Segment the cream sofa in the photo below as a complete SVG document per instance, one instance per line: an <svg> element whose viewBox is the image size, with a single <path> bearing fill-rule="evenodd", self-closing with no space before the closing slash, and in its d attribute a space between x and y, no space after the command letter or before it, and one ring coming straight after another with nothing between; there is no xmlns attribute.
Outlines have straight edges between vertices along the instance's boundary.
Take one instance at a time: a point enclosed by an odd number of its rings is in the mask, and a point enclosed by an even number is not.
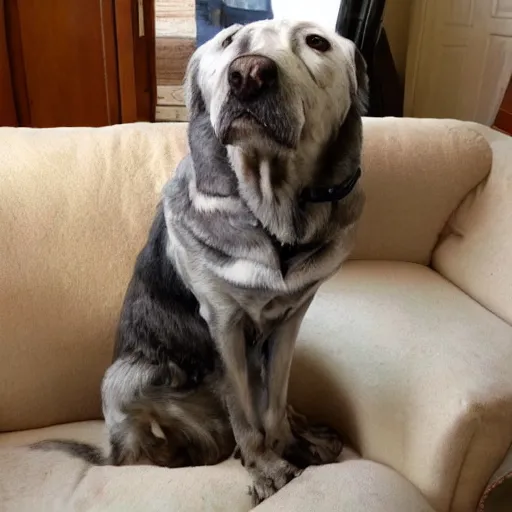
<svg viewBox="0 0 512 512"><path fill-rule="evenodd" d="M364 184L368 199L353 260L318 293L301 331L291 381L290 400L302 411L345 432L358 453L347 449L340 464L311 468L255 510L260 511L426 512L511 511L512 503L512 391L512 139L482 126L454 121L398 119L365 119ZM62 453L28 450L24 444L46 438L68 438L105 444L99 397L100 379L110 360L119 309L135 258L144 241L162 185L186 151L185 124L136 124L96 129L0 129L0 510L4 512L45 511L193 512L210 511L246 512L251 509L247 475L237 461L230 460L218 466L169 470L155 467L91 467Z"/></svg>

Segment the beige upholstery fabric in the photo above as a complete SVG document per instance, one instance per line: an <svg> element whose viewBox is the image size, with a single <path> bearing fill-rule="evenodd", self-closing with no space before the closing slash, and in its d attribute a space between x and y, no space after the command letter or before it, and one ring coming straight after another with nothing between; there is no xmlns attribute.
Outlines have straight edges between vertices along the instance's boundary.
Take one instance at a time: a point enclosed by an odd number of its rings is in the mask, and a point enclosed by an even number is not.
<svg viewBox="0 0 512 512"><path fill-rule="evenodd" d="M303 324L292 373L290 388L290 400L309 415L330 421L348 434L363 457L391 466L415 484L438 511L466 512L475 509L485 485L507 451L512 440L512 328L433 271L419 265L388 262L349 262L341 273L322 287Z"/></svg>
<svg viewBox="0 0 512 512"><path fill-rule="evenodd" d="M77 439L103 445L105 441L102 422L84 422L32 431L0 435L0 494L2 512L75 512L247 512L252 508L248 494L249 476L237 461L231 460L217 466L169 470L147 466L116 468L110 467L92 468L79 460L57 452L50 453L13 448L47 438ZM388 512L395 511L434 512L412 484L392 470L375 463L359 460L354 453L347 450L342 458L342 463L308 470L289 486L254 511L296 512L317 511L320 503L322 512Z"/></svg>
<svg viewBox="0 0 512 512"><path fill-rule="evenodd" d="M467 194L489 173L491 165L491 153L487 143L473 126L456 121L449 121L388 118L367 118L364 127L363 187L368 198L359 231L359 242L353 254L353 259L397 260L428 264L438 237L450 215Z"/></svg>
<svg viewBox="0 0 512 512"><path fill-rule="evenodd" d="M298 479L293 481L276 495L253 510L256 512L434 512L423 496L409 482L394 471L382 465L362 460L353 460L342 464L330 465L308 470Z"/></svg>
<svg viewBox="0 0 512 512"><path fill-rule="evenodd" d="M186 150L185 126L181 125L149 125L141 124L123 128L34 130L0 128L0 391L0 432L100 417L99 383L112 352L112 344L120 307L137 253L144 242L161 188Z"/></svg>
<svg viewBox="0 0 512 512"><path fill-rule="evenodd" d="M116 467L91 467L82 461L59 452L47 452L12 447L47 438L68 438L105 444L102 422L84 422L84 423L49 428L31 432L0 435L0 511L5 512L190 512L215 511L246 512L252 508L248 494L249 476L237 461L229 461L214 467L187 468L172 470L148 466Z"/></svg>
<svg viewBox="0 0 512 512"><path fill-rule="evenodd" d="M446 237L437 249L433 257L433 264L437 270L478 300L482 304L512 324L512 138L491 129L476 125L477 129L487 137L492 146L493 156L492 172L488 180L471 193L452 217L447 230Z"/></svg>

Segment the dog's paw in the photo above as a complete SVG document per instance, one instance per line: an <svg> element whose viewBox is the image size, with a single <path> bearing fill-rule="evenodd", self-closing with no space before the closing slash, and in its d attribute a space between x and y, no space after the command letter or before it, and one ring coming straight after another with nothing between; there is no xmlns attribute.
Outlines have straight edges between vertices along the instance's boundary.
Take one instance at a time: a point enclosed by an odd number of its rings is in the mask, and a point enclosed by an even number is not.
<svg viewBox="0 0 512 512"><path fill-rule="evenodd" d="M277 492L289 482L293 479L301 474L302 470L282 459L281 459L269 465L264 466L258 472L252 471L253 479L253 484L249 491L253 502L254 507Z"/></svg>
<svg viewBox="0 0 512 512"><path fill-rule="evenodd" d="M237 445L234 450L233 455L232 455L235 460L240 460L241 465L244 467L245 467L245 459L243 455L239 446Z"/></svg>
<svg viewBox="0 0 512 512"><path fill-rule="evenodd" d="M292 432L295 439L286 449L284 454L285 458L298 467L304 468L313 465L318 465L332 463L338 460L343 448L343 442L339 434L333 429L327 426L320 425L320 426L309 424L304 416L298 414L293 411L289 416Z"/></svg>

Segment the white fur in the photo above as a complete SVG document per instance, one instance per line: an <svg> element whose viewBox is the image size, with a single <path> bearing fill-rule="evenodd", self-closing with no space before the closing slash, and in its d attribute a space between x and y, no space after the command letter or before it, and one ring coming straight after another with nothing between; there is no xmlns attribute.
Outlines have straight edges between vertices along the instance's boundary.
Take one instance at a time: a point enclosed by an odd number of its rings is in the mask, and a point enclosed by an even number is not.
<svg viewBox="0 0 512 512"><path fill-rule="evenodd" d="M195 179L190 181L189 188L189 196L195 208L202 213L211 213L215 211L222 211L234 213L240 210L240 201L231 197L223 197L215 196L203 193L197 190Z"/></svg>
<svg viewBox="0 0 512 512"><path fill-rule="evenodd" d="M244 37L249 31L251 35L251 45L249 52L267 57L275 61L282 71L279 76L280 86L287 89L291 98L292 106L297 112L303 111L302 126L314 126L317 131L315 138L325 140L326 133L330 133L333 125L343 117L350 105L350 89L355 80L354 57L354 46L352 42L340 36L333 31L307 22L297 23L284 20L268 20L243 27L235 25L221 32L198 50L196 57L199 63L198 81L206 103L209 107L211 123L215 128L225 99L229 92L227 74L230 63L236 55L236 39ZM306 35L317 34L327 38L332 46L330 51L322 53L310 48L305 41ZM223 49L222 44L227 37L233 37L234 43ZM344 101L339 101L340 94L344 97ZM295 42L295 53L291 48ZM291 34L295 34L293 42ZM297 33L297 26L301 27Z"/></svg>

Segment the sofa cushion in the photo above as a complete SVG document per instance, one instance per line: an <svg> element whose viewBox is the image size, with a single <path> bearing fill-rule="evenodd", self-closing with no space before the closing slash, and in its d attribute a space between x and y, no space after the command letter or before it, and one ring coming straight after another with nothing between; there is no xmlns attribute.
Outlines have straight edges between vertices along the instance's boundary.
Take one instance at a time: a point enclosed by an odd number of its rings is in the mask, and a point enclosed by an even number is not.
<svg viewBox="0 0 512 512"><path fill-rule="evenodd" d="M512 137L483 126L474 126L489 139L493 153L493 166L488 179L477 187L464 201L452 216L442 239L433 256L433 267L463 289L478 301L504 319L512 325Z"/></svg>
<svg viewBox="0 0 512 512"><path fill-rule="evenodd" d="M301 329L290 382L290 399L299 409L313 417L332 422L349 436L362 456L391 466L415 484L438 511L466 512L475 508L488 480L499 465L512 441L512 328L432 270L419 265L388 262L349 262L339 274L323 286L311 307Z"/></svg>
<svg viewBox="0 0 512 512"><path fill-rule="evenodd" d="M99 390L101 377L110 360L119 311L136 256L145 240L161 187L186 151L186 124L135 124L94 129L20 129L0 128L0 348L0 389L9 391L0 395L0 431L39 427L64 422L98 418L101 414ZM439 232L456 205L488 172L490 163L489 148L475 130L458 121L395 119L365 119L364 175L363 179L368 198L355 257L375 259L381 258L428 262Z"/></svg>
<svg viewBox="0 0 512 512"><path fill-rule="evenodd" d="M105 445L105 438L102 422L84 422L67 425L0 435L0 495L2 499L2 512L52 512L59 510L89 512L117 511L128 512L247 512L252 508L248 492L250 481L248 474L237 461L230 460L216 466L176 469L166 469L147 466L115 467L92 467L80 460L59 452L46 452L15 447L47 438L73 439ZM433 512L418 490L409 482L392 470L376 463L360 460L354 453L347 450L342 458L343 462L319 468L310 468L272 498L255 509L259 511L294 512L314 512L320 502L322 512L381 512L398 511Z"/></svg>
<svg viewBox="0 0 512 512"><path fill-rule="evenodd" d="M53 512L57 511L104 512L187 512L214 511L247 512L252 507L248 493L249 476L238 461L230 460L216 466L175 469L170 469L147 466L128 466L122 467L104 466L96 467L59 451L44 451L15 447L27 443L50 438L71 439L105 445L103 422L83 422L74 424L0 435L0 492L2 512Z"/></svg>
<svg viewBox="0 0 512 512"><path fill-rule="evenodd" d="M291 482L278 493L255 508L253 512L435 512L418 490L405 478L386 466L365 460L352 460L340 464L328 465L308 470L297 479Z"/></svg>

